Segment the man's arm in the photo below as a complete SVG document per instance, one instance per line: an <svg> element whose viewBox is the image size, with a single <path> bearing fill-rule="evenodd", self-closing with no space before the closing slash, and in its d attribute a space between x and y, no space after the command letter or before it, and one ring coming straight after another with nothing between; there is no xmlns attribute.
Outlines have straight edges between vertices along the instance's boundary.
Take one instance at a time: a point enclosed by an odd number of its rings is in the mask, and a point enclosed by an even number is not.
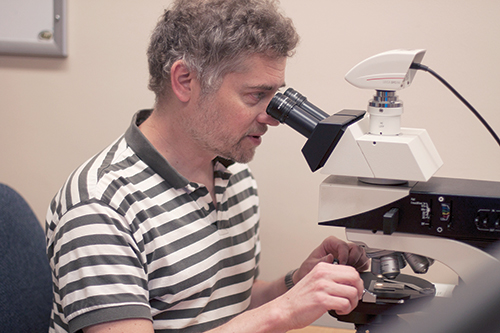
<svg viewBox="0 0 500 333"><path fill-rule="evenodd" d="M209 331L209 333L273 333L286 332L290 330L304 327L313 322L326 312L333 309L340 314L347 314L355 308L362 294L363 285L356 270L349 266L335 265L320 263L289 291L274 299L260 306L242 313L224 325ZM152 323L148 320L140 319L119 321L96 325L83 330L87 333L154 333ZM266 298L264 294L269 291L273 293L277 290L287 290L284 281L277 280L270 283L256 282L256 294L262 301ZM282 287L277 286L282 283Z"/></svg>
<svg viewBox="0 0 500 333"><path fill-rule="evenodd" d="M356 307L359 299L361 299L364 286L357 271L363 271L369 268L369 260L362 248L352 243L347 243L332 236L325 239L310 255L302 264L292 277L295 286L288 291L283 277L273 282L268 282L257 280L252 289L252 298L250 310L235 318L227 324L210 332L217 333L230 332L233 328L240 332L278 332L305 327L330 310L334 310L339 314L348 314ZM332 265L334 259L337 259L340 265ZM248 330L243 330L244 326Z"/></svg>
<svg viewBox="0 0 500 333"><path fill-rule="evenodd" d="M146 319L125 319L94 325L83 329L84 333L142 333L154 333L153 325L151 321Z"/></svg>
<svg viewBox="0 0 500 333"><path fill-rule="evenodd" d="M252 289L252 298L250 309L234 318L227 323L208 332L215 333L238 332L242 333L275 332L285 332L289 330L305 327L313 322L329 310L334 310L340 315L349 313L356 307L364 288L363 283L356 269L361 270L368 268L368 260L363 250L355 245L346 243L334 237L329 237L317 248L310 255L293 276L293 280L296 285L288 291L283 278L272 282L256 281ZM153 332L153 325L149 320L131 319L96 325L84 330L85 333L98 333L105 332L109 333L122 332L148 333ZM332 265L334 257L339 260L340 265Z"/></svg>
<svg viewBox="0 0 500 333"><path fill-rule="evenodd" d="M268 332L287 332L288 330L302 328L312 323L329 310L334 310L339 314L348 314L356 307L364 289L362 280L360 279L359 274L353 267L341 265L334 265L322 262L316 265L311 271L290 290L270 301L260 306L247 311L236 317L226 324L209 332L214 333L237 332L245 333ZM287 290L283 279L271 283L257 282L255 286L256 290L252 292L252 296L257 295L261 300L265 300L267 296L262 295L271 295L278 290Z"/></svg>
<svg viewBox="0 0 500 333"><path fill-rule="evenodd" d="M293 274L292 279L295 285L299 281L315 267L319 262L333 263L334 258L338 260L340 265L348 265L354 267L359 271L363 271L369 268L369 260L366 256L364 250L352 243L347 243L335 237L332 236L325 239L320 246L316 248L302 264L300 268ZM260 280L256 280L253 286L252 293L252 301L250 309L255 308L272 300L282 295L288 290L284 283L284 277L272 282L268 282Z"/></svg>

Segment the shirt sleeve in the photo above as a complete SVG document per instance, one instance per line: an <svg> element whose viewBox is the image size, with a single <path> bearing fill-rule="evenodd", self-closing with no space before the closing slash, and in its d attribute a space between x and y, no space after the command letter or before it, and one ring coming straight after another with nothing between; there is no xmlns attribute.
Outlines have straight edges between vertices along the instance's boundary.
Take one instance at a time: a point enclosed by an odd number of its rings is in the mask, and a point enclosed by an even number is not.
<svg viewBox="0 0 500 333"><path fill-rule="evenodd" d="M75 332L85 327L104 322L122 319L137 318L144 318L152 320L148 297L147 273L142 241L135 238L133 228L123 217L110 207L98 201L93 201L73 208L63 215L54 234L54 240L49 246L49 256L54 274L54 286L58 289L55 296L60 298L55 300L69 325L71 332Z"/></svg>

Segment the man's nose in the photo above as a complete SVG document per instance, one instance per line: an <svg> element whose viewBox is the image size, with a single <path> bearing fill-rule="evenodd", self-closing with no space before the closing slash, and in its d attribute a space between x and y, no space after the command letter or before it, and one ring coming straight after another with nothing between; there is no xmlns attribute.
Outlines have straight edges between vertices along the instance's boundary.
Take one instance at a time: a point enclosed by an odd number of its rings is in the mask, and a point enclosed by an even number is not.
<svg viewBox="0 0 500 333"><path fill-rule="evenodd" d="M257 117L257 121L260 123L265 124L271 126L277 126L281 123L280 122L271 116L267 114L265 110L263 112L259 113L259 114Z"/></svg>

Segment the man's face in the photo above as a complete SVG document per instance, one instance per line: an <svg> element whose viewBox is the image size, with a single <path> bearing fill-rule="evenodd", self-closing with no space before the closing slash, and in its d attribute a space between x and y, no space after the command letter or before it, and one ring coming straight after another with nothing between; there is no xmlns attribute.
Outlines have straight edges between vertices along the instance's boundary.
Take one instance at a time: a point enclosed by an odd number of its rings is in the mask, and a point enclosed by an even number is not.
<svg viewBox="0 0 500 333"><path fill-rule="evenodd" d="M243 69L226 75L218 91L208 96L202 96L199 100L199 107L192 118L188 119L190 133L202 149L216 156L220 156L241 163L248 163L254 156L256 147L261 143L261 137L267 130L267 125L277 126L279 122L266 114L266 107L278 89L284 85L286 58L273 59L260 55L252 55L243 64Z"/></svg>

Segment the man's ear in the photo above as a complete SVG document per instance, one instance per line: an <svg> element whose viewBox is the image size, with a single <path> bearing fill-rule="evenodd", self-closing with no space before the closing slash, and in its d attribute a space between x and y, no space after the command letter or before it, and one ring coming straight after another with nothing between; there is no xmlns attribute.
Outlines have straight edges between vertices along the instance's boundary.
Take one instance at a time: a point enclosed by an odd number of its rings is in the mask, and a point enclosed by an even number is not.
<svg viewBox="0 0 500 333"><path fill-rule="evenodd" d="M183 60L178 60L172 65L171 70L171 86L173 92L181 102L188 102L190 99L193 92L193 87L195 75L192 71L189 70Z"/></svg>

